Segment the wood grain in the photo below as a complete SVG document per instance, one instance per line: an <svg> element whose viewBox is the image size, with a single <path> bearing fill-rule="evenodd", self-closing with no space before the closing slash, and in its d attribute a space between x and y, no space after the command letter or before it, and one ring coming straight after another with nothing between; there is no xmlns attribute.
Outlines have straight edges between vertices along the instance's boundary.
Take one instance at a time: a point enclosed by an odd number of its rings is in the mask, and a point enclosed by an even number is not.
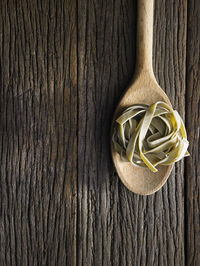
<svg viewBox="0 0 200 266"><path fill-rule="evenodd" d="M0 60L1 66L0 71L0 109L1 113L0 120L0 159L1 163L0 176L0 265L7 265L74 265L76 261L76 224L77 180L77 93L77 36L76 1L44 1L2 0L0 4Z"/></svg>
<svg viewBox="0 0 200 266"><path fill-rule="evenodd" d="M190 144L189 150L191 155L186 161L186 218L185 222L187 231L186 236L186 251L187 249L186 257L187 265L200 265L200 167L199 163L200 157L200 107L199 103L200 99L200 2L197 0L188 1L188 17L187 40L187 79L186 102L186 122L188 137Z"/></svg>
<svg viewBox="0 0 200 266"><path fill-rule="evenodd" d="M186 160L186 166L182 160L177 164L163 189L154 195L146 197L135 195L124 187L115 172L110 154L109 143L110 126L115 107L131 79L135 69L137 1L127 0L30 0L0 0L0 7L0 199L0 265L135 265L192 265L199 265L200 260L199 215L199 152L197 144L199 140L199 51L200 42L199 19L200 9L198 0L181 0L175 1L159 0L155 1L154 30L154 70L159 83L169 97L173 105L186 120L190 146L191 157Z"/></svg>
<svg viewBox="0 0 200 266"><path fill-rule="evenodd" d="M121 183L116 175L111 161L109 147L109 138L110 124L114 109L121 95L127 86L133 74L135 61L135 37L134 32L136 24L136 1L117 1L78 1L78 68L79 78L78 82L79 104L78 167L79 171L78 180L78 208L77 255L78 265L184 265L185 261L184 248L184 166L183 161L177 164L168 182L161 191L152 196L146 197L137 196L128 191ZM187 1L155 1L154 64L155 71L160 84L164 88L171 100L173 105L184 118L185 102L185 84Z"/></svg>

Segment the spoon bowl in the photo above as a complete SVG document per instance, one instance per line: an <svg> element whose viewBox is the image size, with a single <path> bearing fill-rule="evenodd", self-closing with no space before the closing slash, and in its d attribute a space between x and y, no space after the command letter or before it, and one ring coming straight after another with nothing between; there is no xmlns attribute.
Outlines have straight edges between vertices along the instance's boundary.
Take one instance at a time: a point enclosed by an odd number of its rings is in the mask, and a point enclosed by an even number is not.
<svg viewBox="0 0 200 266"><path fill-rule="evenodd" d="M133 192L142 195L148 195L153 193L160 189L165 183L172 169L173 165L165 166L157 166L158 172L154 173L149 170L144 168L136 167L129 162L125 162L121 160L120 156L114 149L112 144L111 149L114 165L121 180L126 187ZM147 73L145 79L144 79L144 72L128 89L118 105L115 112L113 119L113 127L115 121L120 114L129 106L136 104L146 104L150 105L158 101L163 101L170 105L171 104L167 96L164 92L159 86L154 78L150 77L149 78Z"/></svg>
<svg viewBox="0 0 200 266"><path fill-rule="evenodd" d="M132 82L119 103L115 111L112 124L112 128L113 129L115 121L120 114L128 107L135 104L146 104L150 105L158 101L166 102L169 105L171 105L170 100L158 84L154 75L152 64L152 54L153 32L153 0L138 0L138 12L137 35L137 49L136 47L137 54L135 75ZM165 183L171 172L173 165L165 166L157 166L158 172L154 173L149 169L137 167L128 162L122 161L119 154L114 149L111 142L111 151L114 164L118 174L122 182L128 189L137 194L146 195L152 194L160 189ZM112 130L111 133L113 135Z"/></svg>

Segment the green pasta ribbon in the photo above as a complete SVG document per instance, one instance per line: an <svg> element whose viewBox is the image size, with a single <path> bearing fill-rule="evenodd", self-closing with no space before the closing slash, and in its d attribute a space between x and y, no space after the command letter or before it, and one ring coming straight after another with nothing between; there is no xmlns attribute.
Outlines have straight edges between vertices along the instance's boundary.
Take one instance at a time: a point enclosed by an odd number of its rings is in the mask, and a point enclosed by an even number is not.
<svg viewBox="0 0 200 266"><path fill-rule="evenodd" d="M112 138L112 142L115 150L121 157L122 160L131 162L134 166L148 168L154 172L158 171L156 167L158 165L170 165L189 155L187 151L189 144L184 124L178 112L174 110L166 103L159 101L149 106L144 104L137 104L128 108L117 118Z"/></svg>

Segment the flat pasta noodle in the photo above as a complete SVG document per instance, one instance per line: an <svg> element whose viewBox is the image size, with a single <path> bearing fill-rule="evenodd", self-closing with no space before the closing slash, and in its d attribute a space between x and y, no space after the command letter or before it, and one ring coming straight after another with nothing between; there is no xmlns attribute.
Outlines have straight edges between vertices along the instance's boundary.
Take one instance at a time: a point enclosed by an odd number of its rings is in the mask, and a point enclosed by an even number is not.
<svg viewBox="0 0 200 266"><path fill-rule="evenodd" d="M172 109L169 105L161 101L159 101L151 105L139 104L128 107L116 120L112 141L114 149L121 157L122 161L128 161L137 167L149 168L152 172L158 172L156 166L161 165L169 165L181 160L184 156L189 156L188 150L189 143L187 139L187 135L184 124L178 112Z"/></svg>

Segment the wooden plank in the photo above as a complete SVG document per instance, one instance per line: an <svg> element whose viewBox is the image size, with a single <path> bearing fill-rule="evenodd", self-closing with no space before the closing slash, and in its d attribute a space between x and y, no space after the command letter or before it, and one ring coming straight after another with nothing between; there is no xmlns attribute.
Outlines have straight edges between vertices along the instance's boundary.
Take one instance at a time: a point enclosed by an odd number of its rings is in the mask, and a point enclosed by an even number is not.
<svg viewBox="0 0 200 266"><path fill-rule="evenodd" d="M78 155L78 210L77 221L78 225L77 238L77 259L78 265L184 265L184 166L183 162L178 163L164 188L154 195L146 197L135 195L127 190L121 183L116 174L111 160L109 148L109 135L111 119L116 105L120 96L127 86L133 74L135 61L136 1L129 0L105 1L82 1L78 0L78 77L79 110ZM184 118L185 96L186 24L187 0L173 1L155 0L154 62L154 68L159 82L171 99L173 105Z"/></svg>
<svg viewBox="0 0 200 266"><path fill-rule="evenodd" d="M74 265L76 261L76 241L77 163L77 138L76 134L77 126L77 30L76 1L70 0L63 1L51 0L38 1L12 0L8 1L2 0L0 4L0 96L0 160L1 164L0 173L0 265Z"/></svg>
<svg viewBox="0 0 200 266"><path fill-rule="evenodd" d="M200 265L200 192L200 168L199 164L200 158L200 120L200 110L199 106L200 96L200 60L199 62L200 54L200 2L197 0L188 1L188 20L187 43L187 69L186 112L186 122L188 137L190 144L189 149L191 156L186 161L186 173L185 177L186 183L186 243L187 256L186 257L187 265Z"/></svg>

